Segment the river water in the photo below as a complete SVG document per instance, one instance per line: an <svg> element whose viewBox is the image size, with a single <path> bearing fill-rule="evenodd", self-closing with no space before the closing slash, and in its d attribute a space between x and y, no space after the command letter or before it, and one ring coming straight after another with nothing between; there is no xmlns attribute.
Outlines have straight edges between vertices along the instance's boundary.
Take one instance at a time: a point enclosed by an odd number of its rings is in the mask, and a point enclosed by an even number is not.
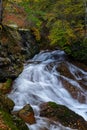
<svg viewBox="0 0 87 130"><path fill-rule="evenodd" d="M14 110L18 110L22 108L27 104L31 104L31 105L33 108L35 115L36 120L36 124L31 125L27 124L30 130L73 130L60 124L54 123L50 123L48 119L44 118L39 116L39 112L40 110L39 105L44 102L52 101L57 103L58 104L62 104L66 106L70 109L82 116L86 121L87 119L87 91L76 81L80 81L82 80L85 82L83 83L86 87L87 85L87 72L86 72L74 65L68 62L66 56L64 52L60 50L51 51L45 50L47 51L42 51L38 54L36 55L24 65L24 69L23 71L15 81L13 85L13 89L11 93L8 95L15 103L15 105ZM78 88L84 96L85 97L85 101L82 103L80 103L78 99L73 98L69 92L64 86L61 81L61 79L60 77L64 78L65 80L74 86ZM66 77L59 72L58 73L57 67L63 62L64 64L64 61L67 65L69 71L73 76L76 80L74 80L66 76Z"/></svg>

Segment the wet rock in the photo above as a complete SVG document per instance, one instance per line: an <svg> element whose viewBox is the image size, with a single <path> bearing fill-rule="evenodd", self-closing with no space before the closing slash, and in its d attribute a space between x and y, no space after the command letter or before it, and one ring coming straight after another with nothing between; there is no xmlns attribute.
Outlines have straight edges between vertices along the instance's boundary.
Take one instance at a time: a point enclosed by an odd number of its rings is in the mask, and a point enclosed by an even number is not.
<svg viewBox="0 0 87 130"><path fill-rule="evenodd" d="M18 34L16 30L9 28L5 26L2 31L0 38L0 46L1 44L0 51L0 81L5 80L8 78L13 77L11 78L15 77L14 78L18 76L22 70L23 66L23 55L22 57L20 53L21 49L21 44L20 46L21 40L20 35ZM19 63L17 60L17 59L21 59ZM14 62L11 56L12 55L14 59ZM5 56L4 54L5 52Z"/></svg>
<svg viewBox="0 0 87 130"><path fill-rule="evenodd" d="M87 81L85 80L86 81L82 80L80 81L78 81L78 82L82 88L86 91L87 91Z"/></svg>
<svg viewBox="0 0 87 130"><path fill-rule="evenodd" d="M60 105L53 102L46 102L48 103L44 103L39 107L41 108L40 115L40 116L50 118L48 119L54 121L58 122L67 127L69 127L73 129L83 130L87 130L87 123L82 117L66 107L67 106Z"/></svg>
<svg viewBox="0 0 87 130"><path fill-rule="evenodd" d="M14 115L13 114L12 119L14 123L18 129L19 130L29 130L29 129L23 120L18 117Z"/></svg>
<svg viewBox="0 0 87 130"><path fill-rule="evenodd" d="M0 35L0 81L4 80L4 82L7 78L11 78L14 79L22 72L24 63L27 59L31 58L34 54L38 52L38 44L36 44L36 42L33 36L33 35L30 30L23 30L23 29L21 30L13 28L6 26L4 26L1 34Z"/></svg>
<svg viewBox="0 0 87 130"><path fill-rule="evenodd" d="M5 94L11 91L12 83L12 79L7 79L7 81L3 83L0 83L0 93Z"/></svg>
<svg viewBox="0 0 87 130"><path fill-rule="evenodd" d="M8 58L4 58L0 57L0 67L3 66L9 65L11 62L12 61Z"/></svg>
<svg viewBox="0 0 87 130"><path fill-rule="evenodd" d="M24 121L17 117L12 115L6 111L2 111L4 110L0 108L0 130L29 130L29 129L25 123Z"/></svg>
<svg viewBox="0 0 87 130"><path fill-rule="evenodd" d="M82 90L83 89L81 89L78 87L73 85L64 79L63 78L59 78L61 79L61 82L65 88L71 95L74 99L76 99L81 103L85 103L86 101L86 96Z"/></svg>
<svg viewBox="0 0 87 130"><path fill-rule="evenodd" d="M0 107L5 110L9 112L11 112L12 108L13 110L14 105L15 105L13 101L5 95L0 94Z"/></svg>
<svg viewBox="0 0 87 130"><path fill-rule="evenodd" d="M38 52L38 44L36 44L36 41L31 31L28 27L29 27L28 24L29 26L27 19L27 15L25 11L24 12L24 8L18 5L18 2L8 2L8 4L6 4L3 13L3 22L2 20L3 27L1 32L0 30L0 81L4 81L8 79L6 78L10 78L14 79L18 77L18 75L22 72L23 68L24 62L31 57L36 53ZM21 19L22 17L22 21Z"/></svg>
<svg viewBox="0 0 87 130"><path fill-rule="evenodd" d="M69 67L67 63L68 62L63 62L57 65L57 70L60 74L60 77L59 75L61 82L65 88L71 95L73 98L78 100L79 102L84 103L86 102L86 95L84 93L85 90L87 90L87 76L83 74L80 70L76 71L75 75L78 77L79 77L81 78L77 78L70 72ZM70 83L74 81L75 83L74 84ZM80 85L81 87L82 88L79 87ZM83 66L85 66L84 64ZM82 89L83 87L83 91Z"/></svg>
<svg viewBox="0 0 87 130"><path fill-rule="evenodd" d="M18 75L22 72L23 68L22 66L17 66L17 68L16 68L9 66L7 67L3 67L5 68L0 69L0 82L4 82L9 78L13 79L13 80L18 77Z"/></svg>
<svg viewBox="0 0 87 130"><path fill-rule="evenodd" d="M19 112L18 114L20 118L24 120L26 122L30 124L34 124L35 122L34 112L32 108L28 103L27 105L22 108Z"/></svg>
<svg viewBox="0 0 87 130"><path fill-rule="evenodd" d="M21 54L23 55L24 53L25 57L26 60L32 57L37 53L38 53L40 48L39 49L39 44L37 43L35 38L33 34L32 33L31 29L29 30L25 30L27 31L21 30L19 30L19 32L22 38L22 44L23 46L21 50Z"/></svg>
<svg viewBox="0 0 87 130"><path fill-rule="evenodd" d="M68 64L67 66L66 62L63 62L59 64L57 68L57 71L61 73L60 74L66 77L73 79L76 79L74 77L70 72L68 68Z"/></svg>

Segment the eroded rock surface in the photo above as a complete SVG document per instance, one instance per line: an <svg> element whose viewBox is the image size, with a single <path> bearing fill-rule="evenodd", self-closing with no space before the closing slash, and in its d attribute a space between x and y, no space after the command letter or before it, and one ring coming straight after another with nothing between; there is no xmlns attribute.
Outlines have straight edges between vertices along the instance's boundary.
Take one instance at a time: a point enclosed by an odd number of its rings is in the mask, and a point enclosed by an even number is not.
<svg viewBox="0 0 87 130"><path fill-rule="evenodd" d="M57 104L53 102L46 102L48 103L43 103L40 107L40 109L41 107L40 116L45 117L46 117L50 120L54 121L59 122L63 125L67 127L73 128L74 129L83 130L87 130L87 122L80 116L71 110L66 107L62 105Z"/></svg>
<svg viewBox="0 0 87 130"><path fill-rule="evenodd" d="M18 113L19 117L25 121L26 122L30 124L34 124L35 122L34 112L32 108L28 103L27 105L22 108L24 109L21 109Z"/></svg>

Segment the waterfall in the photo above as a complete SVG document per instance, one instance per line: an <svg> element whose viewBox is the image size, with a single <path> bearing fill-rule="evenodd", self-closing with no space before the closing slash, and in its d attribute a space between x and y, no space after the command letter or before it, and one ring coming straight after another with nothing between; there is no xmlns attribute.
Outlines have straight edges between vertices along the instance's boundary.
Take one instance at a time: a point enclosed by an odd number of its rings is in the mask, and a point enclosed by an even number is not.
<svg viewBox="0 0 87 130"><path fill-rule="evenodd" d="M60 124L51 123L50 124L48 120L39 116L39 112L40 110L39 105L44 102L52 101L58 104L61 104L66 106L70 109L82 116L86 121L87 119L87 93L86 89L82 87L82 85L77 81L83 81L83 83L86 87L87 85L87 72L81 69L67 61L66 55L65 55L64 51L57 50L53 51L47 51L42 51L38 54L33 57L32 59L27 61L28 62L24 65L24 69L23 71L15 81L13 85L13 89L11 93L8 95L15 103L15 105L14 110L18 110L22 108L27 104L31 104L34 110L36 120L36 124L31 125L27 124L30 130L73 130ZM79 89L80 92L81 90L81 94L85 97L85 101L84 102L80 102L79 100L79 93L78 96L77 94L78 98L75 99L71 94L64 86L64 85L61 80L62 79L63 79L77 89ZM71 78L60 73L57 68L62 65L60 64L63 63L67 65L68 70L73 77L74 78Z"/></svg>

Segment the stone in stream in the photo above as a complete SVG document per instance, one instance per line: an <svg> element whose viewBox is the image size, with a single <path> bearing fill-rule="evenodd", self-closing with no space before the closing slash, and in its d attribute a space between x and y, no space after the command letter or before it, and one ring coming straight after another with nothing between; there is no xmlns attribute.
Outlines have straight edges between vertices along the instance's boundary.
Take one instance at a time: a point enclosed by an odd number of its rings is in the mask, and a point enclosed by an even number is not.
<svg viewBox="0 0 87 130"><path fill-rule="evenodd" d="M68 91L73 98L77 100L81 103L85 103L86 101L86 95L85 97L84 93L82 89L84 89L87 90L87 86L86 81L87 80L85 75L78 70L78 71L75 72L79 75L80 78L81 76L80 80L75 78L75 76L70 72L69 67L67 64L67 62L63 62L59 64L58 64L56 69L58 69L56 70L60 73L60 77L61 83L62 83L64 88ZM73 81L75 81L77 83L76 85L71 83L70 82ZM81 86L82 90L81 88L80 90L80 87L77 86L77 84ZM69 82L69 81L66 80L66 78L69 80L72 80Z"/></svg>
<svg viewBox="0 0 87 130"><path fill-rule="evenodd" d="M30 124L34 124L36 121L35 122L34 112L32 108L28 103L27 105L26 105L18 112L18 116L26 122Z"/></svg>
<svg viewBox="0 0 87 130"><path fill-rule="evenodd" d="M68 68L68 66L66 62L61 62L63 63L58 64L57 69L56 67L57 71L61 74L59 75L62 75L68 78L75 80L75 78L70 72Z"/></svg>
<svg viewBox="0 0 87 130"><path fill-rule="evenodd" d="M49 120L58 122L67 127L69 127L73 129L82 130L87 130L87 123L82 117L66 107L67 106L57 104L53 102L49 102L41 104L40 108L41 108L40 112L40 116L49 118Z"/></svg>
<svg viewBox="0 0 87 130"><path fill-rule="evenodd" d="M60 80L61 78L61 82L66 90L68 91L73 98L77 100L81 103L86 103L86 96L85 96L83 91L79 88L74 85L73 85L66 80L61 77Z"/></svg>

